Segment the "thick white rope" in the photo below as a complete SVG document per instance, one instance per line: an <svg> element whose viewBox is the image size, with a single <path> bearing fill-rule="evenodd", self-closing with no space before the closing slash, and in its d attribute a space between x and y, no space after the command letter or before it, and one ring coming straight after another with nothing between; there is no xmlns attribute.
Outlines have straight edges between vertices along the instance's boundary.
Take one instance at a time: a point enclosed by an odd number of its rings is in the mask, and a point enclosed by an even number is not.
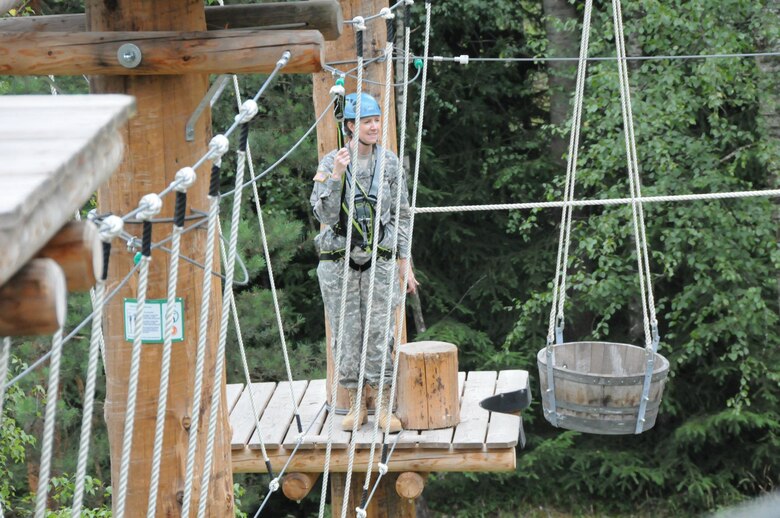
<svg viewBox="0 0 780 518"><path fill-rule="evenodd" d="M509 210L529 210L534 209L557 208L568 206L574 207L601 206L630 205L635 200L641 204L654 203L721 200L730 199L736 199L760 197L780 197L780 189L768 189L764 190L736 191L694 194L653 196L630 198L620 198L606 199L516 203L500 204L470 205L443 206L437 207L419 207L413 210L419 214L490 211Z"/></svg>
<svg viewBox="0 0 780 518"><path fill-rule="evenodd" d="M53 336L52 349L53 353L51 359L48 385L42 446L38 485L36 496L35 518L46 518L46 506L48 498L48 489L50 478L51 462L53 449L56 413L59 386L60 364L63 340L63 330L61 327Z"/></svg>
<svg viewBox="0 0 780 518"><path fill-rule="evenodd" d="M369 333L375 283L376 263L378 250L378 246L372 246L371 262L374 266L370 268L368 297L365 310L366 318L364 325L355 405L355 409L360 409L362 404ZM358 418L354 419L350 441L343 502L341 514L341 518L346 518L349 504L349 495L355 455L357 430L361 424ZM363 77L362 70L358 70L358 74L355 128L352 164L358 164L359 140L357 129L361 114L360 110L363 85L362 84ZM385 154L383 150L380 160L379 177L379 190L374 214L381 215L382 194L384 183ZM343 330L344 324L346 300L345 296L348 284L348 274L345 275L342 289L341 328ZM357 171L353 169L351 203L354 204L355 191L357 186ZM381 218L377 216L374 222L373 236L379 236L379 223ZM345 255L344 268L347 273L349 268L349 257ZM347 239L345 246L348 250L352 248L351 240ZM351 216L347 221L352 222ZM350 223L347 227L353 227Z"/></svg>
<svg viewBox="0 0 780 518"><path fill-rule="evenodd" d="M161 467L170 376L174 321L176 305L176 293L178 281L179 255L181 247L181 236L183 229L183 220L181 226L174 220L172 236L167 292L165 325L163 331L163 348L162 353L159 390L150 481L147 509L147 517L152 518L156 513L159 484L160 467ZM186 204L186 192L189 187L194 184L197 178L195 171L190 168L185 168L177 172L176 180L182 183L176 189L178 193L184 193L182 200ZM177 195L175 212L184 211L186 207L179 207L180 200Z"/></svg>
<svg viewBox="0 0 780 518"><path fill-rule="evenodd" d="M205 518L210 485L211 471L223 383L225 354L230 306L233 295L233 285L240 219L242 192L238 191L233 200L230 234L225 269L225 276L218 343L211 397L211 401L207 440L204 462L201 474L201 482L198 513L198 518ZM235 182L236 187L242 185L246 161L246 143L248 127L243 125L241 139L237 156L237 168ZM242 120L242 124L247 124L257 112L257 104L250 99L243 104L239 116L246 111L247 115Z"/></svg>
<svg viewBox="0 0 780 518"><path fill-rule="evenodd" d="M639 266L641 284L643 272L646 285L646 301L648 309L648 314L645 320L646 347L653 343L651 328L655 329L657 323L652 284L644 211L642 204L636 200L641 197L641 181L638 164L630 90L626 57L622 15L620 1L613 1L613 15L615 20L616 44L619 48L619 58L618 63L622 81L621 97L624 109L624 117L627 121L626 131L627 141L627 157L630 161L629 168L629 178L633 188L632 198L635 198L632 208L637 248L637 258Z"/></svg>
<svg viewBox="0 0 780 518"><path fill-rule="evenodd" d="M286 370L288 379L291 398L293 405L297 423L299 423L300 415L298 406L293 389L293 379L284 329L281 311L275 281L268 242L263 219L261 205L250 147L247 143L246 153L254 199L260 231L260 235L269 278L270 287L283 355ZM233 81L236 99L240 107L241 99L241 95L239 86L237 76L233 74Z"/></svg>
<svg viewBox="0 0 780 518"><path fill-rule="evenodd" d="M189 517L191 504L199 429L199 422L206 349L207 345L211 292L211 285L217 230L217 223L219 216L219 195L209 195L209 208L201 299L201 306L196 355L195 376L192 395L193 399L188 438L187 460L185 471L185 482L182 506L182 516ZM227 140L216 142L214 137L211 146L215 153L212 175L216 174L220 166L222 154L227 151Z"/></svg>
<svg viewBox="0 0 780 518"><path fill-rule="evenodd" d="M383 152L380 161L380 186L376 214L380 214L381 203L386 165L386 152L389 136L390 102L392 91L392 71L393 39L388 35L385 50L385 84L382 125L382 146ZM390 342L390 336L385 330L382 348L382 357L378 389L376 394L375 417L365 479L363 489L365 496L370 485L376 445L380 425L379 420L382 410L382 398L385 387L385 373L388 350ZM395 260L397 242L395 242L392 248L391 264L393 265L387 286L383 287L389 294L384 313L388 317L387 306L392 307L396 282L395 272L397 268ZM371 312L367 309L366 328L364 334L364 354L367 349L368 341L368 332L371 322ZM375 268L373 266L370 278L369 293L369 309L372 302L375 278ZM374 236L380 236L379 224L381 217L375 218ZM405 184L400 175L397 180L397 191L399 195ZM394 237L397 241L398 230L398 210L395 211L396 218L394 230ZM399 163L395 173L403 176L404 172L399 156ZM376 260L378 243L374 243L372 254L372 261ZM392 407L386 411L386 425L389 426ZM394 16L388 10L385 19L393 20ZM386 324L381 327L386 330L388 326ZM361 507L367 504L361 502Z"/></svg>
<svg viewBox="0 0 780 518"><path fill-rule="evenodd" d="M332 448L333 428L336 414L339 374L341 361L342 345L344 334L344 322L346 310L347 280L349 273L349 262L351 255L351 240L353 225L346 225L344 266L342 270L342 287L340 305L340 316L337 329L331 331L336 338L333 342L334 346L332 351L334 366L334 373L331 383L331 403L326 420L327 432L326 450L323 471L320 502L318 513L318 518L324 517L329 474L329 470ZM354 218L355 206L355 183L353 179L352 186L346 180L343 188L348 189L347 194L349 200L348 207L348 222ZM356 117L353 138L357 140L359 128L359 117ZM356 105L356 116L360 116L360 94L358 94ZM358 75L362 80L362 64L363 58L359 56L358 60L361 66L358 71ZM357 163L354 154L351 158L352 163ZM357 87L360 88L360 80ZM332 102L336 100L334 95Z"/></svg>
<svg viewBox="0 0 780 518"><path fill-rule="evenodd" d="M268 465L270 462L260 428L260 413L258 411L251 379L241 327L235 302L234 292L231 290L230 294L231 298L231 312L233 316L233 322L235 327L246 385L249 397L250 405L257 430L262 454L264 462ZM220 249L223 257L227 256L224 242L220 238ZM222 232L221 224L218 220L219 232L221 238ZM248 152L247 159L250 159Z"/></svg>
<svg viewBox="0 0 780 518"><path fill-rule="evenodd" d="M428 64L429 60L425 59L423 63L415 155L414 169L410 207L409 241L408 248L403 255L407 257L406 270L402 275L403 283L401 290L400 308L405 308L408 282L411 271L411 253L414 233L415 213L419 185L426 92ZM426 1L425 6L426 10L424 36L424 57L428 56L429 50L431 23L431 3ZM379 474L365 504L366 508L371 500L382 477L387 471L389 462L394 450L394 445L384 461L379 463ZM389 408L393 409L400 354L396 353L394 360L389 402ZM401 310L395 332L395 344L400 344L406 319L405 311ZM401 142L399 150L404 149L405 137L407 91L404 89ZM389 333L392 326L392 304L387 311L387 332ZM408 66L409 28L407 28L406 41L406 51L407 58L405 70L408 74ZM400 213L400 188L396 200L396 214ZM398 224L395 230L393 253L397 247L398 234ZM385 437L388 437L390 420L386 419L384 426Z"/></svg>
<svg viewBox="0 0 780 518"><path fill-rule="evenodd" d="M116 518L123 518L125 512L127 491L128 486L135 419L136 404L141 361L144 312L148 285L148 279L151 256L141 255L134 327L134 338L132 347L127 400L125 414L119 482L116 503ZM146 221L152 219L160 210L162 202L158 196L153 194L144 196L142 203L146 200L146 208L139 213L139 219Z"/></svg>
<svg viewBox="0 0 780 518"><path fill-rule="evenodd" d="M90 444L94 406L94 400L98 365L100 357L100 347L102 336L101 330L105 295L105 280L99 279L94 288L94 300L93 304L96 314L93 318L88 358L87 379L85 388L82 421L73 504L71 515L75 518L79 517L82 509L88 456Z"/></svg>
<svg viewBox="0 0 780 518"><path fill-rule="evenodd" d="M4 337L2 340L2 348L0 351L0 427L2 426L3 416L3 410L5 395L5 385L8 373L8 369L10 357L10 353L11 341L10 337ZM0 518L3 518L3 514L2 505L0 505Z"/></svg>
<svg viewBox="0 0 780 518"><path fill-rule="evenodd" d="M576 179L581 123L585 79L587 67L587 60L592 9L592 0L587 0L585 7L584 16L574 102L574 113L573 113L567 162L566 184L564 195L564 201L573 201ZM566 286L569 250L570 251L572 218L573 209L565 206L562 212L558 258L553 294L553 306L550 317L548 332L548 346L552 340L556 319L558 324L562 328L564 324L564 310L566 295Z"/></svg>

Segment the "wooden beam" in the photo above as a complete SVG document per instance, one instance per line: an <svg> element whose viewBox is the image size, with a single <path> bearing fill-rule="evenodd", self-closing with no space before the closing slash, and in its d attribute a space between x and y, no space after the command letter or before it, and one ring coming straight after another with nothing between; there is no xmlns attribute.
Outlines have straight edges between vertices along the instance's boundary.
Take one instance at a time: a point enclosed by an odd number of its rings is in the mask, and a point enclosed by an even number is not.
<svg viewBox="0 0 780 518"><path fill-rule="evenodd" d="M41 258L32 260L0 288L0 336L23 336L52 334L64 324L67 306L67 291L64 273L54 260Z"/></svg>
<svg viewBox="0 0 780 518"><path fill-rule="evenodd" d="M93 223L84 221L78 222L74 221L67 224L38 252L37 257L53 259L62 269L66 278L68 292L86 292L94 285L102 267L102 247L97 228Z"/></svg>
<svg viewBox="0 0 780 518"><path fill-rule="evenodd" d="M457 450L420 448L396 449L388 465L390 471L397 472L411 471L420 472L504 472L516 470L515 447L498 449L484 450L471 449ZM266 469L261 450L248 448L233 451L232 459L234 473L265 473ZM324 464L324 450L298 450L287 468L292 472L321 472ZM348 450L335 450L331 452L330 471L340 473L347 472ZM281 448L267 452L273 466L282 466L290 456L292 449ZM354 467L355 472L366 470L369 454L369 448L355 450Z"/></svg>
<svg viewBox="0 0 780 518"><path fill-rule="evenodd" d="M151 32L90 32L0 33L0 55L5 57L0 65L0 74L15 75L73 75L90 74L127 76L144 75L245 73L270 73L285 50L289 50L292 55L283 73L311 73L322 71L322 35L316 31L283 32L247 29L198 32L155 31ZM127 68L120 63L117 54L120 46L127 43L136 45L142 53L141 63L134 68Z"/></svg>
<svg viewBox="0 0 780 518"><path fill-rule="evenodd" d="M228 29L261 28L267 30L281 29L285 30L298 29L320 31L326 40L335 40L341 35L343 28L343 18L337 0L310 0L304 1L241 5L211 6L205 9L207 29L211 30ZM86 16L82 14L68 14L21 17L0 18L0 32L64 32L73 33L86 31Z"/></svg>

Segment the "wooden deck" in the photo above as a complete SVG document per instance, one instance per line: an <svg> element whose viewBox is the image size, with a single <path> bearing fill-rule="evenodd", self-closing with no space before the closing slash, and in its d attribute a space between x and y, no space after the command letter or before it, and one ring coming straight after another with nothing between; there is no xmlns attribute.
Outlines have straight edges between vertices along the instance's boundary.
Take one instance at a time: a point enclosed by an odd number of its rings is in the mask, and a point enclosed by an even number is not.
<svg viewBox="0 0 780 518"><path fill-rule="evenodd" d="M32 96L0 96L0 221L0 286L4 283L36 253L89 199L93 193L115 170L122 158L123 144L119 129L135 109L134 98L125 95Z"/></svg>
<svg viewBox="0 0 780 518"><path fill-rule="evenodd" d="M479 407L479 402L486 397L528 387L528 372L520 370L459 372L460 422L455 428L421 431L402 431L389 465L390 471L510 471L515 469L515 451L522 428L522 417L489 412ZM278 469L287 461L295 447L298 434L294 418L293 397L298 405L304 431L310 429L286 471L322 472L327 441L326 412L323 408L326 397L325 379L308 381L293 381L291 395L290 382L252 384L255 405L260 416L260 429L267 452L273 467ZM226 386L232 432L233 472L267 472L261 451L260 439L252 410L249 392L243 384ZM331 471L346 471L351 432L340 431L338 415L333 432ZM372 415L357 433L356 444L355 469L366 469L373 431L374 419Z"/></svg>

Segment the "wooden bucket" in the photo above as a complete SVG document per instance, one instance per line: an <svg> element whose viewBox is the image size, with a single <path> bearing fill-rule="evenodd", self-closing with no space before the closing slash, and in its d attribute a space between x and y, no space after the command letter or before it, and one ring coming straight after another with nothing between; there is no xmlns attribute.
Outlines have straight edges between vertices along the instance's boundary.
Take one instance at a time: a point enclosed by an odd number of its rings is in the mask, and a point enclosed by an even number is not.
<svg viewBox="0 0 780 518"><path fill-rule="evenodd" d="M635 433L646 367L645 349L630 344L599 342L572 342L554 345L554 358L553 373L558 427L588 433L614 435ZM656 352L643 430L648 430L654 426L669 368L668 360ZM537 353L537 360L545 418L551 422L551 406L547 392L548 386L546 347Z"/></svg>

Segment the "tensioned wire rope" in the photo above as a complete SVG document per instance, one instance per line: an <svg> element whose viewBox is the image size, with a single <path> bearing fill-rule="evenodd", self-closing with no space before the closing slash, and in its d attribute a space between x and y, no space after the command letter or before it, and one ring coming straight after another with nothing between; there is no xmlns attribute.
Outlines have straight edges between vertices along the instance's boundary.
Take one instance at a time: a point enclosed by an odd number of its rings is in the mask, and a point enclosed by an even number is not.
<svg viewBox="0 0 780 518"><path fill-rule="evenodd" d="M780 52L766 51L766 52L724 53L669 55L627 56L623 59L616 56L592 56L587 58L588 62L611 61L617 61L621 59L628 61L688 60L709 59L722 59L764 57L780 57ZM579 62L579 57L547 57L543 56L535 57L473 57L465 54L458 56L432 56L428 57L418 56L411 56L415 59L437 62L451 62L465 64L472 62L499 63L507 63L528 62L532 63L555 62ZM355 60L338 60L323 64L327 68L336 65L354 64Z"/></svg>
<svg viewBox="0 0 780 518"><path fill-rule="evenodd" d="M408 282L411 271L411 252L412 248L416 201L418 192L424 118L425 100L427 81L427 61L423 61L416 145L412 195L410 206L410 217L408 243L408 248L403 255L407 257L405 270L402 274L401 299L399 305L401 309L405 307ZM373 497L383 476L388 472L388 466L398 440L400 433L396 435L391 448L387 448L390 420L388 414L384 427L384 435L382 456L378 468L378 474L373 487L365 500L364 510ZM424 55L428 55L429 49L432 5L430 0L426 0L425 4ZM399 151L403 157L406 135L406 125L408 90L404 88L402 103L401 139ZM400 354L396 354L394 360L389 401L389 412L393 409ZM394 343L400 344L406 319L405 311L401 311L396 326ZM392 327L392 303L388 303L386 310L386 336L390 335ZM409 48L409 13L406 12L405 47ZM395 259L396 249L398 245L398 233L400 225L396 225L394 236L393 259ZM396 214L400 213L401 195L400 188L396 196ZM403 71L408 74L408 61Z"/></svg>

